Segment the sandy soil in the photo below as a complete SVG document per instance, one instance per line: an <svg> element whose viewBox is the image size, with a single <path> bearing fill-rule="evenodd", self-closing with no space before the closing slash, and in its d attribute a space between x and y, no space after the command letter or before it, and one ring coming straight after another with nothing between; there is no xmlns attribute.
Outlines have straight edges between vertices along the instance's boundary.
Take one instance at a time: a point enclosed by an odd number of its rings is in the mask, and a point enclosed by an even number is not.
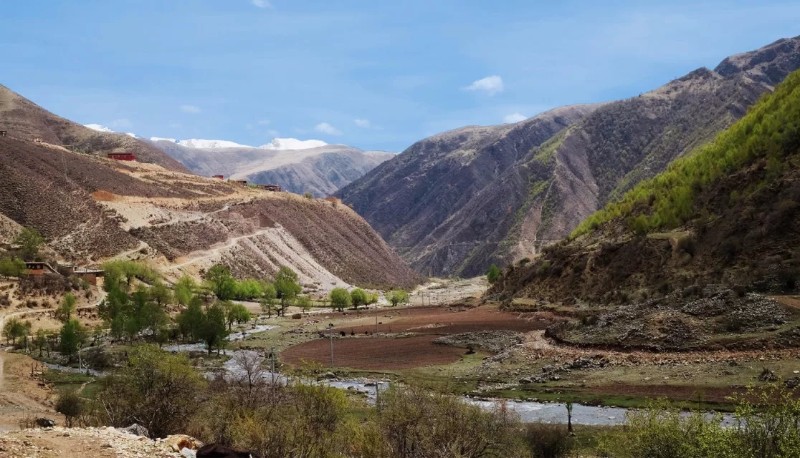
<svg viewBox="0 0 800 458"><path fill-rule="evenodd" d="M42 417L54 419L59 423L63 423L63 417L52 409L52 391L38 381L35 375L40 366L36 361L25 355L7 352L0 350L0 402L0 431L16 430L20 428L20 423L23 419Z"/></svg>

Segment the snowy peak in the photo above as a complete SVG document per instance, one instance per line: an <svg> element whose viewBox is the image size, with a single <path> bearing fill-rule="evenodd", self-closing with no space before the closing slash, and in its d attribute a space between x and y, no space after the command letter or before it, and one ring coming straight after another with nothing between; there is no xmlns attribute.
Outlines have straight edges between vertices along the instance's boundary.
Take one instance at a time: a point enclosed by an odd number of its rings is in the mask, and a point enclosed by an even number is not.
<svg viewBox="0 0 800 458"><path fill-rule="evenodd" d="M301 140L294 138L275 138L268 144L262 145L260 148L272 150L301 150L315 148L325 146L328 144L324 141L311 139L312 140Z"/></svg>
<svg viewBox="0 0 800 458"><path fill-rule="evenodd" d="M92 130L100 132L113 133L115 132L111 129L105 126L99 124L95 124L91 123L93 124L85 124L84 127L86 127Z"/></svg>
<svg viewBox="0 0 800 458"><path fill-rule="evenodd" d="M189 139L187 140L181 140L177 142L178 145L193 148L211 149L230 148L252 148L252 146L239 144L235 142L224 140Z"/></svg>

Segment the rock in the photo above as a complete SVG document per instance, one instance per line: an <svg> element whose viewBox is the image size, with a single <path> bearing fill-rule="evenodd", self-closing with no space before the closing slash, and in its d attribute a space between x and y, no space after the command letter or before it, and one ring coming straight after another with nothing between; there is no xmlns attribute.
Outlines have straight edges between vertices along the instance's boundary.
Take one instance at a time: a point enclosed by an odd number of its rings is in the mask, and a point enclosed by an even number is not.
<svg viewBox="0 0 800 458"><path fill-rule="evenodd" d="M56 424L54 420L42 417L35 419L35 424L40 427L45 428L50 427L54 427Z"/></svg>
<svg viewBox="0 0 800 458"><path fill-rule="evenodd" d="M519 383L522 384L528 384L532 383L532 380L529 378L521 378L520 380L519 378Z"/></svg>
<svg viewBox="0 0 800 458"><path fill-rule="evenodd" d="M785 386L790 389L793 389L800 385L800 377L793 377L784 381Z"/></svg>
<svg viewBox="0 0 800 458"><path fill-rule="evenodd" d="M144 427L135 423L125 428L122 428L122 430L131 434L138 436L149 437L149 431Z"/></svg>
<svg viewBox="0 0 800 458"><path fill-rule="evenodd" d="M203 446L202 442L190 436L180 434L176 435L172 435L168 436L161 441L175 452L179 452L184 448L192 450L197 450Z"/></svg>
<svg viewBox="0 0 800 458"><path fill-rule="evenodd" d="M773 371L766 368L764 368L758 377L758 380L764 382L773 382L778 380L778 378L774 373Z"/></svg>
<svg viewBox="0 0 800 458"><path fill-rule="evenodd" d="M235 450L228 447L217 444L208 444L197 450L196 458L260 458L260 456L255 453Z"/></svg>

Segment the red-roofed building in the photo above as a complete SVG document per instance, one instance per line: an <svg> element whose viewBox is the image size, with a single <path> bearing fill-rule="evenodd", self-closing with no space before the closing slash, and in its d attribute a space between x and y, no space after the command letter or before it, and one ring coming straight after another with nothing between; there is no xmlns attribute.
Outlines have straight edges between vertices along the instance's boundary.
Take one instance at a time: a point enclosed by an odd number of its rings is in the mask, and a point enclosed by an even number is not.
<svg viewBox="0 0 800 458"><path fill-rule="evenodd" d="M109 159L125 161L136 161L136 155L133 153L126 152L122 153L108 153L107 156Z"/></svg>

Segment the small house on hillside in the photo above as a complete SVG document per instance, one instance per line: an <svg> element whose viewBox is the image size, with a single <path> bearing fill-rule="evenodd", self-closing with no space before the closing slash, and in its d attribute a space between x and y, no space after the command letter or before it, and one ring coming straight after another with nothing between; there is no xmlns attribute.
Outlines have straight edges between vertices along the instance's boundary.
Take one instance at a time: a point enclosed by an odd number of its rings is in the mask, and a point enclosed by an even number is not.
<svg viewBox="0 0 800 458"><path fill-rule="evenodd" d="M280 185L272 184L262 184L264 185L259 185L260 188L266 190L266 191L277 192L282 192L282 189Z"/></svg>
<svg viewBox="0 0 800 458"><path fill-rule="evenodd" d="M108 153L107 156L110 159L124 161L136 161L136 155L133 153L125 152L121 152L119 153Z"/></svg>
<svg viewBox="0 0 800 458"><path fill-rule="evenodd" d="M229 182L237 184L244 186L247 186L248 183L247 180L229 180Z"/></svg>
<svg viewBox="0 0 800 458"><path fill-rule="evenodd" d="M212 175L212 178L220 180L224 180L224 175Z"/></svg>
<svg viewBox="0 0 800 458"><path fill-rule="evenodd" d="M0 130L0 137L6 137L7 135L7 131L5 130Z"/></svg>
<svg viewBox="0 0 800 458"><path fill-rule="evenodd" d="M73 266L66 266L69 273L69 275L73 275L83 280L87 283L93 286L97 286L97 280L104 277L104 271L101 269L94 269L84 268Z"/></svg>
<svg viewBox="0 0 800 458"><path fill-rule="evenodd" d="M45 262L34 261L36 262L25 262L25 275L32 276L42 276L46 273L50 273L59 274L52 266Z"/></svg>

